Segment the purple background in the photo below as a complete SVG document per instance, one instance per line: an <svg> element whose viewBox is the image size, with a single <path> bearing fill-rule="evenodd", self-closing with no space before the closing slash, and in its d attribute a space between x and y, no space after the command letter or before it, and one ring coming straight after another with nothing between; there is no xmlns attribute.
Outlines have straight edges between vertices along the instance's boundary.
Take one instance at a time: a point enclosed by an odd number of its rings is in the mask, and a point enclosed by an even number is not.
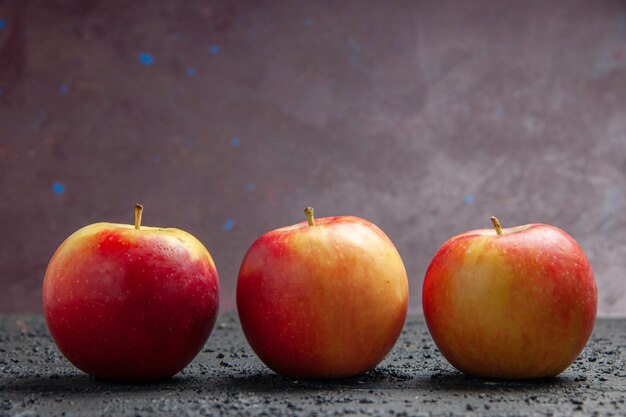
<svg viewBox="0 0 626 417"><path fill-rule="evenodd" d="M49 258L63 239L80 227L97 221L132 222L134 202L145 204L144 224L185 229L200 238L213 254L221 276L223 308L233 308L236 276L242 256L255 238L266 231L303 220L302 208L312 204L318 216L351 214L371 219L390 235L403 257L410 277L412 310L419 312L421 281L432 255L448 237L466 230L490 226L489 216L498 214L505 227L539 221L564 228L577 239L592 261L599 287L599 312L604 315L626 315L626 3L619 1L571 2L253 1L9 1L0 2L0 229L3 235L0 257L0 312L40 312L41 282Z"/></svg>

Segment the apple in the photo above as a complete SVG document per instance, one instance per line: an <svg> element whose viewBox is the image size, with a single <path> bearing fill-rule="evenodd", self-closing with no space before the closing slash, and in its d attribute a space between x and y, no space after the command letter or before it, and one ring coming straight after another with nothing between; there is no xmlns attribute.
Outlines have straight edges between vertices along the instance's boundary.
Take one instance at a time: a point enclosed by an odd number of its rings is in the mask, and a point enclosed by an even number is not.
<svg viewBox="0 0 626 417"><path fill-rule="evenodd" d="M243 331L252 349L269 368L282 375L295 378L343 378L361 374L375 367L392 348L400 334L406 317L408 297L408 280L400 255L385 233L369 221L353 216L330 217L315 219L312 208L306 208L307 221L266 233L254 242L243 259L237 282L237 307Z"/></svg>
<svg viewBox="0 0 626 417"><path fill-rule="evenodd" d="M597 291L593 271L585 254L573 238L561 229L545 224L534 224L502 229L497 218L493 217L494 229L470 231L451 238L436 253L427 271L423 286L423 310L429 330L440 351L451 364L460 371L477 376L506 379L524 379L556 376L567 368L581 352L592 333L597 310Z"/></svg>
<svg viewBox="0 0 626 417"><path fill-rule="evenodd" d="M96 223L78 230L64 241L54 254L48 266L43 283L43 303L46 322L54 340L65 357L78 368L96 378L124 382L142 382L167 378L179 372L196 356L206 341L214 325L218 311L219 283L216 267L207 249L195 238L182 230L141 226L142 206L136 205L135 225Z"/></svg>

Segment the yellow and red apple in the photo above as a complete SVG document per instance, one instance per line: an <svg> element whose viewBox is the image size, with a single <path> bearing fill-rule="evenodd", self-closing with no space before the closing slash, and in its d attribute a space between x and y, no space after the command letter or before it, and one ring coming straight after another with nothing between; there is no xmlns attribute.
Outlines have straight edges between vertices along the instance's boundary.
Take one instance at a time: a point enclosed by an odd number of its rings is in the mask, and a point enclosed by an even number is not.
<svg viewBox="0 0 626 417"><path fill-rule="evenodd" d="M100 223L89 225L77 231L65 240L53 255L46 272L43 285L43 302L46 321L53 338L61 351L76 367L97 378L127 382L155 380L170 377L184 368L202 348L214 325L218 309L219 285L217 270L208 250L193 235L177 229L140 226L141 206L137 205L135 225Z"/></svg>
<svg viewBox="0 0 626 417"><path fill-rule="evenodd" d="M299 378L340 378L361 374L375 367L392 348L401 332L406 315L408 298L408 280L402 260L394 245L382 230L367 220L350 216L330 217L314 219L312 209L307 207L307 221L268 232L255 241L243 259L237 283L237 307L244 333L252 349L269 368L282 375Z"/></svg>
<svg viewBox="0 0 626 417"><path fill-rule="evenodd" d="M428 328L439 350L453 366L466 373L479 376L510 379L523 379L555 376L565 370L581 352L591 335L596 317L597 293L594 275L586 255L574 239L561 229L546 224L531 224L502 230L497 218L492 218L495 229L475 230L450 238L436 253L427 271L423 287L423 309Z"/></svg>

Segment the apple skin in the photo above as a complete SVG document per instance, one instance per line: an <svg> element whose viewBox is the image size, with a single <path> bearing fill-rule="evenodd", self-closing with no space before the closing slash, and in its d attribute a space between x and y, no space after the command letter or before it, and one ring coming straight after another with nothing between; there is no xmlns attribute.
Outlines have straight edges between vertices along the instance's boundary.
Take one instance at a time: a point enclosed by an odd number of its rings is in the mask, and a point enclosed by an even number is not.
<svg viewBox="0 0 626 417"><path fill-rule="evenodd" d="M196 356L206 341L215 323L219 301L219 279L214 263L208 251L195 237L181 230L142 227L138 231L131 225L97 223L80 229L65 240L53 255L46 272L43 285L43 302L46 321L53 338L65 357L78 368L96 378L125 382L144 382L167 378L179 372Z"/></svg>
<svg viewBox="0 0 626 417"><path fill-rule="evenodd" d="M350 216L319 218L312 227L305 222L269 232L255 241L243 259L237 283L237 308L244 333L251 347L262 361L275 372L293 378L342 378L361 374L375 367L392 348L400 334L406 317L408 298L408 282L406 272L399 253L384 232L367 220Z"/></svg>
<svg viewBox="0 0 626 417"><path fill-rule="evenodd" d="M477 376L506 379L524 379L556 376L567 368L583 350L593 330L597 307L597 291L593 271L584 252L572 237L562 230L546 224L532 224L503 230L503 234L497 235L495 230L475 230L451 238L436 253L427 271L423 287L423 310L429 330L440 351L451 364L460 371Z"/></svg>

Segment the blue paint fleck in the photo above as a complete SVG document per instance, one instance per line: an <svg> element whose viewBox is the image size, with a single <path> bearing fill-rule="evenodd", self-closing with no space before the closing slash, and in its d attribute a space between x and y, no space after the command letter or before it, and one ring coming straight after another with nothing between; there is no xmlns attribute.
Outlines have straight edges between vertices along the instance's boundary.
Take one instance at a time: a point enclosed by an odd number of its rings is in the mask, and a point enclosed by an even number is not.
<svg viewBox="0 0 626 417"><path fill-rule="evenodd" d="M350 52L349 61L351 65L356 66L358 65L359 61L359 56L358 58L359 52L359 48L358 44L354 41L350 39L349 44Z"/></svg>
<svg viewBox="0 0 626 417"><path fill-rule="evenodd" d="M307 27L311 27L313 24L313 19L309 17L308 17L304 19L304 25Z"/></svg>
<svg viewBox="0 0 626 417"><path fill-rule="evenodd" d="M197 72L195 68L193 67L188 67L186 70L186 72L187 76L191 77L195 76Z"/></svg>
<svg viewBox="0 0 626 417"><path fill-rule="evenodd" d="M597 79L602 77L604 73L604 69L602 67L601 63L597 62L593 63L592 76L593 79Z"/></svg>
<svg viewBox="0 0 626 417"><path fill-rule="evenodd" d="M469 205L473 204L475 200L475 196L472 194L467 194L464 198L464 203L468 205Z"/></svg>
<svg viewBox="0 0 626 417"><path fill-rule="evenodd" d="M233 147L239 147L241 143L240 144L240 140L238 136L234 136L230 141L230 145Z"/></svg>
<svg viewBox="0 0 626 417"><path fill-rule="evenodd" d="M216 44L209 46L209 50L212 55L217 55L220 49L220 46Z"/></svg>
<svg viewBox="0 0 626 417"><path fill-rule="evenodd" d="M139 62L146 66L150 66L154 64L155 60L153 56L151 54L145 53L139 53L138 58Z"/></svg>
<svg viewBox="0 0 626 417"><path fill-rule="evenodd" d="M63 183L59 182L53 182L52 187L52 191L57 195L63 195L65 191L65 186Z"/></svg>
<svg viewBox="0 0 626 417"><path fill-rule="evenodd" d="M161 161L161 156L159 155L154 155L153 157L153 161L156 163L160 163Z"/></svg>
<svg viewBox="0 0 626 417"><path fill-rule="evenodd" d="M622 38L626 36L626 14L622 14L622 15L618 17L617 24L616 28L618 37Z"/></svg>
<svg viewBox="0 0 626 417"><path fill-rule="evenodd" d="M0 30L4 30L6 27L6 21L4 19L0 18Z"/></svg>
<svg viewBox="0 0 626 417"><path fill-rule="evenodd" d="M246 190L249 192L251 192L255 190L256 189L256 185L252 182L251 182L246 185Z"/></svg>
<svg viewBox="0 0 626 417"><path fill-rule="evenodd" d="M61 84L59 87L59 93L62 95L66 95L69 91L69 86L66 84Z"/></svg>
<svg viewBox="0 0 626 417"><path fill-rule="evenodd" d="M225 231L230 231L234 228L235 222L233 219L230 218L226 220L226 222L222 225L222 229Z"/></svg>

